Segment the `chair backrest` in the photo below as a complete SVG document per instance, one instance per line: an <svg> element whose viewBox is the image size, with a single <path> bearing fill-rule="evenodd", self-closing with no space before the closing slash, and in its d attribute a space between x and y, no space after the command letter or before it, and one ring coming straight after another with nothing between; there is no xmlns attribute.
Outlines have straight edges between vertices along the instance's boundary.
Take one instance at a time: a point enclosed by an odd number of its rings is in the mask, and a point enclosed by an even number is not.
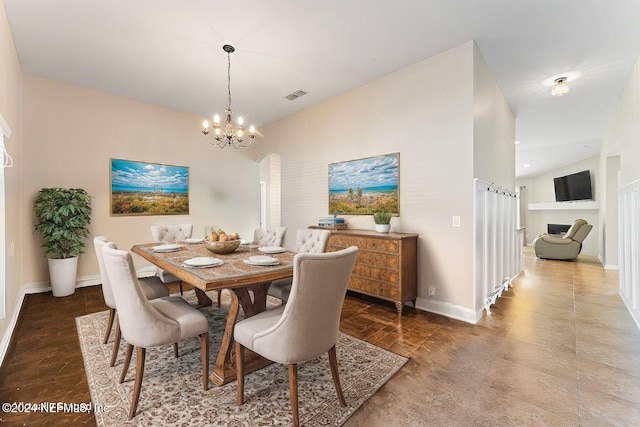
<svg viewBox="0 0 640 427"><path fill-rule="evenodd" d="M580 227L584 226L583 225L587 224L587 221L583 219L578 219L574 221L574 222L571 226L567 232L563 237L563 238L572 239Z"/></svg>
<svg viewBox="0 0 640 427"><path fill-rule="evenodd" d="M112 291L111 286L104 264L102 250L103 246L108 243L108 239L104 236L99 236L94 238L94 247L99 266L99 270L101 278L103 295L106 305L111 308L116 308L115 300Z"/></svg>
<svg viewBox="0 0 640 427"><path fill-rule="evenodd" d="M103 260L116 304L122 334L127 343L139 347L151 347L180 341L180 325L175 321L163 315L150 303L144 295L137 280L136 273L130 252L118 250L113 242L108 242L102 247Z"/></svg>
<svg viewBox="0 0 640 427"><path fill-rule="evenodd" d="M274 326L255 336L254 347L259 354L269 354L268 358L280 363L297 363L312 359L326 352L336 343L342 307L347 287L356 259L358 248L353 246L340 251L323 253L299 253L294 257L292 289L281 317Z"/></svg>
<svg viewBox="0 0 640 427"><path fill-rule="evenodd" d="M298 229L296 236L296 244L297 252L302 253L320 253L325 252L328 241L331 233L327 230L313 229Z"/></svg>
<svg viewBox="0 0 640 427"><path fill-rule="evenodd" d="M275 229L269 230L256 229L254 233L254 238L253 242L261 246L282 246L282 240L286 230L286 227L276 227Z"/></svg>
<svg viewBox="0 0 640 427"><path fill-rule="evenodd" d="M592 225L590 224L584 224L574 233L573 238L573 240L582 243L592 229Z"/></svg>
<svg viewBox="0 0 640 427"><path fill-rule="evenodd" d="M173 243L184 240L192 236L193 224L178 224L176 225L151 225L151 232L155 242L160 242Z"/></svg>

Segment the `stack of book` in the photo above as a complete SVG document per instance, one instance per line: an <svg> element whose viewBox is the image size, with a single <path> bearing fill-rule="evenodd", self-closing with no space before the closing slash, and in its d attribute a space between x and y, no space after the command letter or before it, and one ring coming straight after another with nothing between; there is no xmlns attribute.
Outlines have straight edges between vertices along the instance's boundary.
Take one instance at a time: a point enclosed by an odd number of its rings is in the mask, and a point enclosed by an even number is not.
<svg viewBox="0 0 640 427"><path fill-rule="evenodd" d="M339 229L345 229L347 228L347 224L345 222L344 218L330 217L321 217L320 216L318 225L321 227L325 227Z"/></svg>

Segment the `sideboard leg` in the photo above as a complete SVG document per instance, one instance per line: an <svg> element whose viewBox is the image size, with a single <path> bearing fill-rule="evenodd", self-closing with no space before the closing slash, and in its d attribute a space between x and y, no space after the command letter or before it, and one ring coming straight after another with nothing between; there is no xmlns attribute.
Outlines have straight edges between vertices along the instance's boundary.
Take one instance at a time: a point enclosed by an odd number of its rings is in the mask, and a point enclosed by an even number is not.
<svg viewBox="0 0 640 427"><path fill-rule="evenodd" d="M403 303L401 302L395 302L396 307L399 316L402 316L403 308Z"/></svg>

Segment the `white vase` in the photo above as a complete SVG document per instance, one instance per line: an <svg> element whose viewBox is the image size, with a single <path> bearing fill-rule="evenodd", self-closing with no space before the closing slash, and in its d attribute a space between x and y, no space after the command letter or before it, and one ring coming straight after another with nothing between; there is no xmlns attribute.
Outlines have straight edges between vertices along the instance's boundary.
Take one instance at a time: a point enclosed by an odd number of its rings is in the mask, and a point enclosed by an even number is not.
<svg viewBox="0 0 640 427"><path fill-rule="evenodd" d="M375 224L375 230L378 232L384 233L388 233L390 229L390 224Z"/></svg>
<svg viewBox="0 0 640 427"><path fill-rule="evenodd" d="M73 258L59 259L48 258L50 280L53 296L60 297L71 295L75 293L78 257L71 257Z"/></svg>

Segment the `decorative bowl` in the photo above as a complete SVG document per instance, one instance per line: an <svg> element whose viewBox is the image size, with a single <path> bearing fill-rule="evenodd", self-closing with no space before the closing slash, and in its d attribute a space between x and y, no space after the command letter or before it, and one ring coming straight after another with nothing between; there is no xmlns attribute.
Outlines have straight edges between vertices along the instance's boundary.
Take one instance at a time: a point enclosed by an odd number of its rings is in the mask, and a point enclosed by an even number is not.
<svg viewBox="0 0 640 427"><path fill-rule="evenodd" d="M218 241L211 241L205 240L204 245L208 250L214 253L221 254L225 254L234 252L240 245L240 240Z"/></svg>

